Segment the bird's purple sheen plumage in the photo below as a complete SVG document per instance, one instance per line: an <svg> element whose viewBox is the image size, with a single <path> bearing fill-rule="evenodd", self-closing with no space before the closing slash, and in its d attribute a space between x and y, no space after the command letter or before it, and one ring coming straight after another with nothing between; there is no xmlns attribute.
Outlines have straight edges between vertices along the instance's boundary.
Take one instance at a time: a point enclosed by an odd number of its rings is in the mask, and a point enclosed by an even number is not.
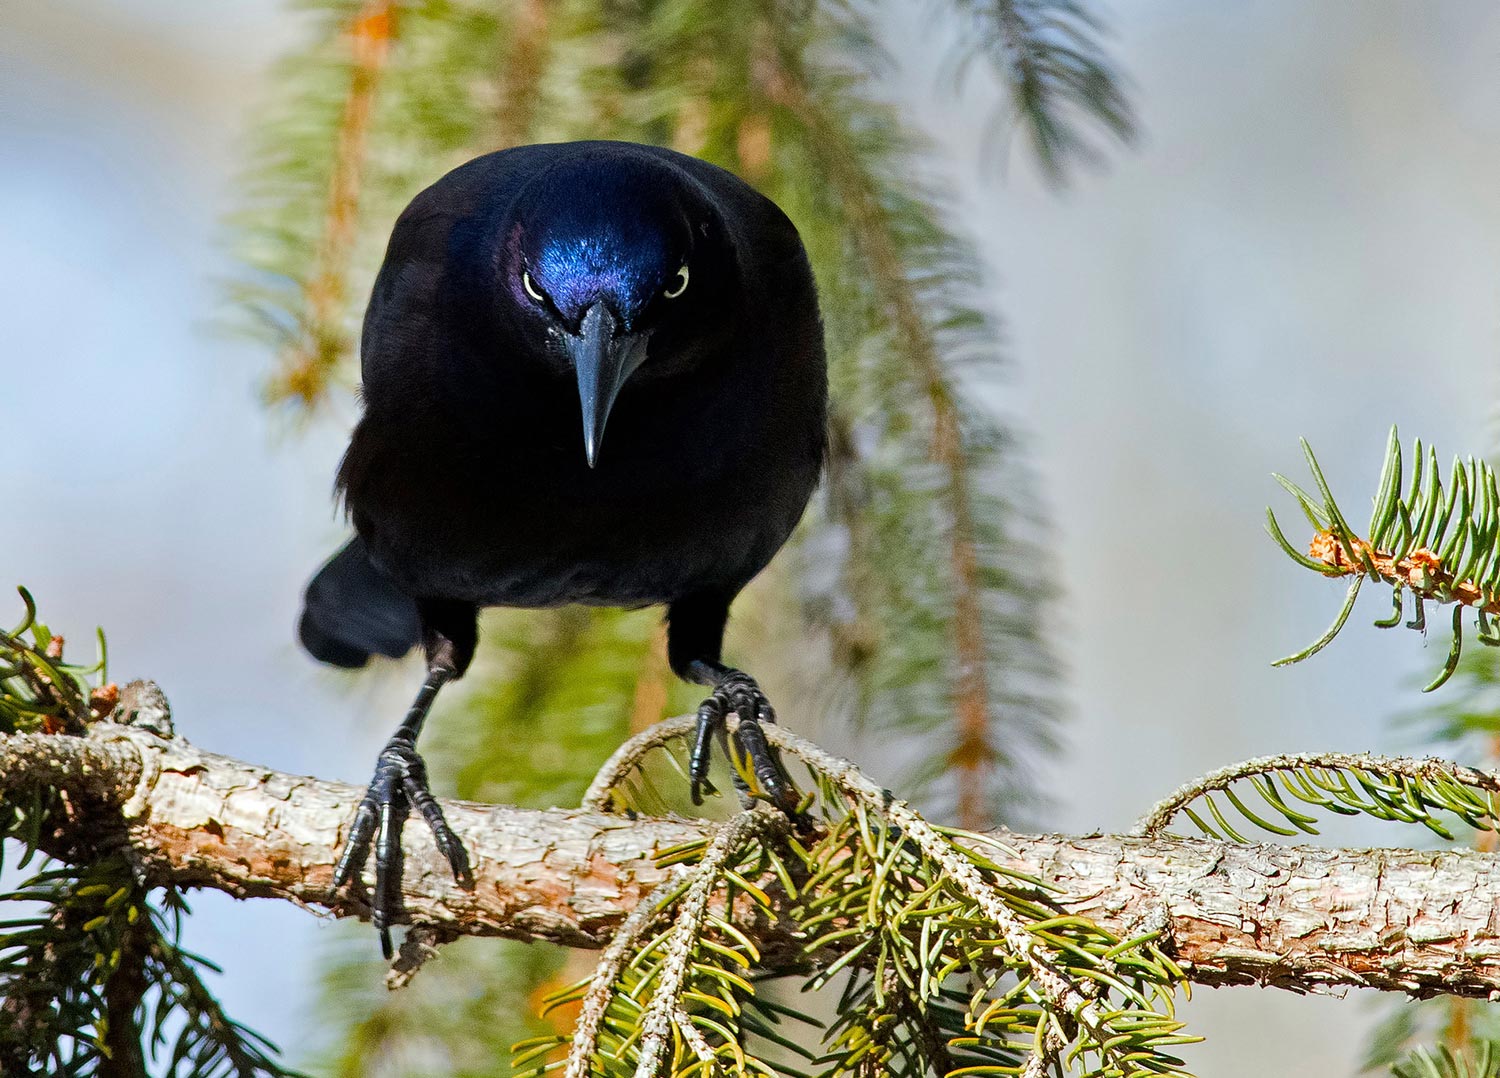
<svg viewBox="0 0 1500 1078"><path fill-rule="evenodd" d="M589 235L546 238L533 274L561 311L571 314L580 311L597 298L607 297L620 306L619 315L628 321L645 307L659 290L666 271L667 254L658 234L649 232L631 237L616 230L602 230Z"/></svg>
<svg viewBox="0 0 1500 1078"><path fill-rule="evenodd" d="M526 228L521 240L533 279L566 318L576 319L589 304L603 299L627 324L643 313L688 255L680 236L690 227L671 187L663 182L659 164L654 172L637 166L621 168L584 158L561 162L537 176L520 198L518 216Z"/></svg>

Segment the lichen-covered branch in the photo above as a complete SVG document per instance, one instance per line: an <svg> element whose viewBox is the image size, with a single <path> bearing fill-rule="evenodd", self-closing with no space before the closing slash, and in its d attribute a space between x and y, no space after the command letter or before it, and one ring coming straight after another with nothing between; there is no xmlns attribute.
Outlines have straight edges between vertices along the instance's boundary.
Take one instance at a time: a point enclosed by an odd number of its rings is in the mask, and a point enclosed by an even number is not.
<svg viewBox="0 0 1500 1078"><path fill-rule="evenodd" d="M1500 926L1493 914L1500 891L1500 858L1474 850L1350 850L1234 844L1177 838L1030 836L1001 833L1006 855L986 847L986 855L1057 886L1071 909L1125 938L1143 923L1164 923L1176 958L1192 981L1209 985L1264 984L1300 991L1359 986L1423 995L1444 992L1477 997L1500 993ZM11 792L40 781L65 788L92 843L123 833L150 881L215 888L242 897L280 898L345 916L365 914L361 899L336 893L330 887L334 855L361 791L354 786L286 774L217 755L137 729L98 723L89 736L0 735L0 790ZM404 899L411 917L453 931L601 946L646 892L668 876L653 854L703 837L706 824L688 819L627 819L590 810L536 811L450 801L444 811L473 854L476 887L461 891L421 826L408 829ZM790 966L801 951L789 928L771 923L757 940L767 967Z"/></svg>

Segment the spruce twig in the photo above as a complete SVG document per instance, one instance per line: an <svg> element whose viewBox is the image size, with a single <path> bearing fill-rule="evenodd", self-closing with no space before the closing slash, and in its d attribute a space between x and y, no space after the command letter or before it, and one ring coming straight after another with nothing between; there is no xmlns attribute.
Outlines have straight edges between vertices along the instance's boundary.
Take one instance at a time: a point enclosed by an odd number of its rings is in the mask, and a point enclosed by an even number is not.
<svg viewBox="0 0 1500 1078"><path fill-rule="evenodd" d="M1232 841L1245 841L1234 832L1210 798L1213 792L1224 791L1242 816L1263 829L1289 836L1302 832L1315 833L1309 817L1294 805L1307 804L1324 807L1341 814L1361 812L1386 818L1423 823L1450 838L1429 809L1450 811L1478 830L1494 830L1498 824L1494 796L1500 793L1500 775L1447 761L1349 753L1328 752L1287 754L1259 757L1214 771L1183 785L1160 801L1132 827L1131 835L1158 837L1180 812L1189 812L1200 827L1213 833L1224 830ZM1236 783L1251 780L1264 801L1298 829L1289 829L1270 824L1251 811L1231 790ZM1216 831L1191 811L1191 804L1205 799L1218 827ZM1283 774L1285 793L1279 792L1269 776ZM1346 773L1353 781L1339 777Z"/></svg>
<svg viewBox="0 0 1500 1078"><path fill-rule="evenodd" d="M623 966L633 955L633 950L640 938L670 899L680 892L682 883L689 874L687 867L677 866L666 880L656 886L622 922L615 935L600 957L587 992L582 1001L565 1067L564 1078L586 1078L594 1052L599 1028L604 1019L615 983Z"/></svg>
<svg viewBox="0 0 1500 1078"><path fill-rule="evenodd" d="M1457 667L1462 654L1464 609L1474 611L1480 643L1500 647L1500 631L1489 620L1500 613L1500 492L1494 470L1483 460L1455 458L1445 487L1434 450L1415 442L1412 476L1403 496L1402 454L1397 431L1392 428L1367 533L1357 535L1338 505L1309 445L1303 440L1303 450L1318 492L1315 496L1279 474L1275 478L1296 500L1315 531L1305 555L1291 544L1273 513L1267 509L1267 530L1282 549L1299 564L1328 577L1353 576L1345 601L1333 624L1315 643L1275 664L1296 663L1318 652L1338 635L1351 613L1362 582L1371 579L1392 587L1394 608L1390 617L1376 621L1377 626L1390 629L1401 621L1403 596L1411 594L1413 616L1407 627L1426 632L1426 603L1454 604L1450 648L1444 665L1423 691L1432 691L1444 684Z"/></svg>
<svg viewBox="0 0 1500 1078"><path fill-rule="evenodd" d="M1056 1066L1076 1040L1074 1054L1097 1051L1102 1059L1100 1073L1132 1074L1134 1054L1186 1039L1174 1036L1177 1024L1154 1012L1109 1010L1099 997L1098 983L1122 984L1124 971L1111 952L1088 960L1086 976L1073 967L1078 953L1059 949L1037 925L1049 923L1049 914L1033 904L1024 915L1015 898L985 876L983 859L959 846L854 766L779 726L766 726L766 738L788 757L805 765L826 793L851 802L844 830L862 845L850 854L839 854L840 828L835 825L820 845L802 854L814 879L804 885L784 881L803 905L808 924L819 926L807 949L814 956L824 941L844 938L853 928L843 928L845 903L891 902L903 912L877 919L878 931L844 952L814 980L819 985L836 970L877 953L870 947L883 938L894 947L904 918L923 909L923 900L942 904L941 881L947 881L997 937L985 947L1001 946L1020 971L1022 988L1041 1002L1024 1072L1041 1074ZM937 957L911 958L922 971L918 1002L908 997L914 989L892 979L903 960L880 944L885 980L874 999L850 1004L873 1016L863 1031L845 1023L834 1046L845 1055L839 1069L853 1068L855 1059L883 1043L885 1053L915 1051L930 1063L949 1054L921 1009L921 1001L958 968L949 964L936 974L928 967ZM651 751L692 732L693 718L666 721L628 741L601 769L588 794L593 808L610 804L612 793ZM713 881L720 877L733 850L719 845L723 829L700 861L693 892L695 906L680 915L668 944L668 955L679 963L691 949ZM642 1054L636 1075L654 1074L670 1032L671 994L679 990L681 981L661 962L653 976L662 977L642 1029ZM906 857L931 865L931 884L924 873L908 885L920 890L918 898L902 899L895 879L921 867ZM1120 1014L1132 1013L1141 1024L1121 1039ZM1138 1044L1133 1036L1156 1023L1155 1043ZM872 889L868 899L857 889L852 900L839 898L841 886ZM1172 1072L1175 1062L1153 1054L1160 1067ZM910 1040L897 1045L897 1024L903 1025ZM646 1036L653 1037L647 1070ZM991 984L999 974L991 973L981 983ZM951 1023L945 1037L959 1036ZM982 1036L970 1049L983 1049ZM928 955L925 942L916 954Z"/></svg>
<svg viewBox="0 0 1500 1078"><path fill-rule="evenodd" d="M1006 945L1028 968L1035 983L1041 988L1054 1018L1032 1051L1033 1065L1044 1068L1074 1036L1073 1023L1087 1031L1105 1056L1111 1055L1113 1032L1108 1029L1098 1003L1082 994L1054 958L1037 946L1035 938L1009 906L1004 896L984 878L972 860L905 803L870 781L857 766L780 727L767 727L767 739L780 750L794 756L818 774L887 819L934 861L1002 932ZM1120 1059L1123 1074L1132 1073L1128 1062Z"/></svg>
<svg viewBox="0 0 1500 1078"><path fill-rule="evenodd" d="M753 838L768 839L784 831L788 825L787 816L765 804L737 814L719 828L701 860L691 873L691 883L682 899L658 976L656 989L640 1023L640 1049L635 1078L655 1078L668 1047L677 1017L682 1011L681 994L708 909L709 899L732 858Z"/></svg>

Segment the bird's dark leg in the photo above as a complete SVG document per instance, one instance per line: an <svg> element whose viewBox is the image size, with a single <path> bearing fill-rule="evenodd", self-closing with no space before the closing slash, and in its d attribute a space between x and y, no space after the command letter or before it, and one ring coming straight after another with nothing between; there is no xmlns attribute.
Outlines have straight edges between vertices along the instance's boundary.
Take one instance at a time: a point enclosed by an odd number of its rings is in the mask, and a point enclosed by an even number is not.
<svg viewBox="0 0 1500 1078"><path fill-rule="evenodd" d="M723 733L727 716L732 712L740 719L734 739L748 759L757 782L775 804L789 811L796 806L796 790L783 768L778 754L768 743L760 724L776 722L774 709L752 676L721 663L720 656L730 596L695 596L674 602L669 609L669 663L680 678L710 687L711 695L700 705L689 770L694 804L701 803L701 791L713 792L708 776L712 738Z"/></svg>
<svg viewBox="0 0 1500 1078"><path fill-rule="evenodd" d="M444 818L441 808L430 790L424 762L414 745L436 696L444 684L461 676L472 658L476 640L474 608L454 603L422 603L428 675L402 722L378 756L375 774L357 810L334 874L334 888L342 887L356 876L375 847L375 889L370 901L372 922L379 932L385 958L392 957L390 927L399 910L402 872L401 830L412 808L416 808L431 829L438 849L447 859L460 886L473 885L467 852Z"/></svg>

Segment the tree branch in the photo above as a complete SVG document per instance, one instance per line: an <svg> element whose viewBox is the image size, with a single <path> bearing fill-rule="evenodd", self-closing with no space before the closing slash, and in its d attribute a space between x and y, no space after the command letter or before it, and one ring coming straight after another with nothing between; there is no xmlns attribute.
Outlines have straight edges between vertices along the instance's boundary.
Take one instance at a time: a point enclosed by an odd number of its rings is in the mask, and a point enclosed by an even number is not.
<svg viewBox="0 0 1500 1078"><path fill-rule="evenodd" d="M1500 996L1500 858L1478 851L1351 850L1233 844L1176 838L1032 836L995 833L1011 852L985 854L1059 887L1068 907L1124 937L1164 918L1176 958L1193 982L1211 985L1265 984L1297 991L1367 987L1420 995ZM215 888L240 897L274 897L348 917L367 914L362 898L333 892L330 884L335 852L362 791L354 786L286 774L199 750L186 742L101 722L87 736L0 734L0 791L12 792L40 782L62 787L79 810L70 826L88 831L91 843L126 837L151 883ZM589 810L529 810L447 801L444 813L472 852L476 885L460 891L424 828L414 824L406 833L405 903L410 917L456 932L603 946L620 922L667 873L652 860L655 853L703 837L703 824L682 818L630 819ZM801 952L788 924L760 927L757 940L769 968L792 968ZM77 842L78 835L62 835L60 849Z"/></svg>

